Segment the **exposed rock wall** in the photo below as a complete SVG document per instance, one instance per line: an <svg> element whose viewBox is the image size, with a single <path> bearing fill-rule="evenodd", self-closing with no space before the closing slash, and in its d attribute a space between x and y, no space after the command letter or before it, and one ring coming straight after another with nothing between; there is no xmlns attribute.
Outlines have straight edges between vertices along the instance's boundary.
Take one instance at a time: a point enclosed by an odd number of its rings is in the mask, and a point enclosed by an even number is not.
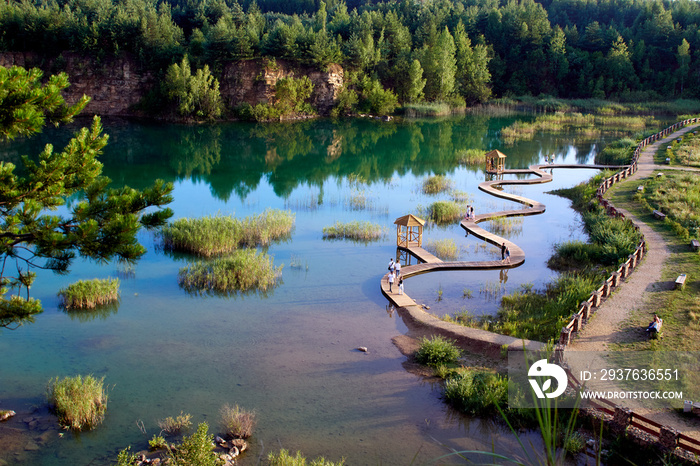
<svg viewBox="0 0 700 466"><path fill-rule="evenodd" d="M83 114L113 115L128 116L137 114L134 108L150 90L160 83L153 72L143 70L134 60L124 56L97 61L79 54L65 53L58 58L47 59L28 52L0 52L0 66L18 65L26 68L37 67L49 74L64 71L68 74L71 85L65 92L66 102L73 103L84 94L92 98ZM251 104L268 103L273 99L275 83L281 78L307 76L315 84L310 103L322 114L327 114L334 105L339 91L343 84L343 69L338 65L331 65L326 72L281 60L265 63L261 60L250 60L227 64L219 78L222 99L231 109L245 103Z"/></svg>

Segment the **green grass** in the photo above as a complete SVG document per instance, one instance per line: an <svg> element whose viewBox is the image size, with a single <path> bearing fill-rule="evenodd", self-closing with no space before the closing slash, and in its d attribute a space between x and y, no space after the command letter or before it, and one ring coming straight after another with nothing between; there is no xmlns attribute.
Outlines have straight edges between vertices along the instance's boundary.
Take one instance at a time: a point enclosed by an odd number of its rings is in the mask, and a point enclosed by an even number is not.
<svg viewBox="0 0 700 466"><path fill-rule="evenodd" d="M434 367L442 365L447 365L456 363L461 354L461 352L454 342L438 335L430 338L422 337L420 341L420 346L415 356L417 361L422 364Z"/></svg>
<svg viewBox="0 0 700 466"><path fill-rule="evenodd" d="M273 241L288 237L294 226L295 216L292 212L273 209L268 209L258 215L239 219L232 216L217 215L194 219L186 218L179 219L164 227L160 234L164 249L184 252L206 257L218 256L229 253L243 247L267 246Z"/></svg>
<svg viewBox="0 0 700 466"><path fill-rule="evenodd" d="M191 419L192 415L182 412L177 417L168 417L157 422L158 425L161 429L161 431L169 435L178 435L190 429L192 425Z"/></svg>
<svg viewBox="0 0 700 466"><path fill-rule="evenodd" d="M465 209L465 204L453 201L435 201L428 208L428 216L430 220L439 225L446 225L461 220L464 215Z"/></svg>
<svg viewBox="0 0 700 466"><path fill-rule="evenodd" d="M631 163L632 156L638 144L633 138L625 137L607 145L596 155L594 163L604 165L627 165Z"/></svg>
<svg viewBox="0 0 700 466"><path fill-rule="evenodd" d="M667 215L667 220L682 239L687 240L691 238L700 238L700 175L690 172L680 172L665 171L663 176L646 180L644 184L645 188L644 193L635 193L635 200L651 210L659 210Z"/></svg>
<svg viewBox="0 0 700 466"><path fill-rule="evenodd" d="M477 165L485 163L485 157L486 151L479 149L465 149L457 152L456 156L456 160L458 164L463 165Z"/></svg>
<svg viewBox="0 0 700 466"><path fill-rule="evenodd" d="M344 458L337 462L334 462L321 457L308 461L298 450L295 455L291 455L286 449L282 449L277 453L269 453L267 457L270 466L343 466L345 462Z"/></svg>
<svg viewBox="0 0 700 466"><path fill-rule="evenodd" d="M608 191L611 200L615 205L625 208L660 234L672 254L665 264L660 281L654 285L653 300L648 301L625 322L623 330L624 336L616 348L621 350L700 351L700 255L689 247L690 232L673 218L678 213L689 210L683 204L682 197L662 206L649 203L650 199L658 197L654 194L655 186L662 187L668 185L667 195L672 198L678 194L678 188L674 187L675 181L668 178L684 177L688 174L665 171L662 178L647 179L648 187L643 195L637 191L638 181L633 181L616 185ZM648 325L652 312L657 312L664 321L663 328L664 338L651 340L640 330ZM661 221L652 217L652 209L667 206L674 206L668 211L666 220ZM673 290L673 283L680 273L686 273L689 277L683 290ZM692 203L700 187L690 184L687 189L688 205ZM700 182L700 176L693 175L696 183Z"/></svg>
<svg viewBox="0 0 700 466"><path fill-rule="evenodd" d="M506 410L508 397L508 378L494 372L483 369L463 368L457 369L455 374L447 378L445 382L444 395L446 400L459 411L469 414L475 414L479 415L494 414L498 412L497 406Z"/></svg>
<svg viewBox="0 0 700 466"><path fill-rule="evenodd" d="M76 430L91 430L103 421L107 406L107 397L104 385L104 378L97 379L91 375L85 376L78 375L74 377L56 378L50 380L47 389L47 396L50 405L57 415L61 425Z"/></svg>
<svg viewBox="0 0 700 466"><path fill-rule="evenodd" d="M120 280L116 279L104 279L82 280L71 284L67 287L59 291L58 295L61 299L61 306L68 310L79 309L93 309L100 306L117 301L119 297Z"/></svg>
<svg viewBox="0 0 700 466"><path fill-rule="evenodd" d="M246 410L240 407L236 403L233 407L227 404L222 407L220 412L221 420L221 427L223 432L231 438L240 438L245 439L250 437L253 433L256 423L256 415L255 411Z"/></svg>
<svg viewBox="0 0 700 466"><path fill-rule="evenodd" d="M543 132L553 133L571 131L591 136L599 134L601 130L613 131L638 132L658 123L652 117L630 116L620 116L609 114L584 114L575 112L569 113L559 112L552 114L548 114L538 117L533 122L525 122L519 121L501 130L501 137L507 145L519 140L533 140L536 134Z"/></svg>
<svg viewBox="0 0 700 466"><path fill-rule="evenodd" d="M427 116L432 117L449 115L453 113L453 109L448 103L434 102L432 103L424 102L422 103L410 103L404 105L404 111L406 116L411 117L416 117Z"/></svg>
<svg viewBox="0 0 700 466"><path fill-rule="evenodd" d="M283 266L275 268L271 257L264 253L259 253L253 249L235 250L230 256L193 263L180 269L178 279L180 286L189 292L196 293L208 292L216 294L225 294L255 290L265 292L273 288L277 285Z"/></svg>
<svg viewBox="0 0 700 466"><path fill-rule="evenodd" d="M348 239L365 242L379 240L384 236L384 230L381 225L366 221L338 222L333 225L323 228L323 239Z"/></svg>
<svg viewBox="0 0 700 466"><path fill-rule="evenodd" d="M443 175L434 175L424 180L422 186L422 192L425 194L436 194L450 190L452 187L452 182L447 178Z"/></svg>
<svg viewBox="0 0 700 466"><path fill-rule="evenodd" d="M454 239L442 239L440 240L434 240L426 241L424 244L425 249L441 259L447 261L455 261L458 259L460 250Z"/></svg>

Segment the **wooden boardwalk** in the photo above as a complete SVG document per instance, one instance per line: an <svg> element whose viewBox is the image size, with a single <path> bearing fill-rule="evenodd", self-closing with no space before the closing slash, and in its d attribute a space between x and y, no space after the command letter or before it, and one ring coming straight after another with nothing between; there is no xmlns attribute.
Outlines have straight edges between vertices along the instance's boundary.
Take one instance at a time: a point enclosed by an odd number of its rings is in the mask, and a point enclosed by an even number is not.
<svg viewBox="0 0 700 466"><path fill-rule="evenodd" d="M416 247L400 248L407 251L420 260L420 264L403 266L400 273L404 279L414 276L435 271L458 270L482 270L512 268L522 265L525 261L525 253L517 244L481 228L477 224L496 218L531 215L537 215L544 212L546 206L539 202L517 195L504 192L496 188L496 186L511 185L525 185L545 183L552 181L552 174L546 172L545 169L563 168L586 169L614 169L627 167L600 165L562 164L535 164L526 169L515 169L505 170L503 174L533 174L538 178L486 181L479 184L479 189L493 196L526 205L524 209L501 211L477 215L474 220L463 220L460 224L465 231L499 248L504 244L510 249L510 264L500 260L484 261L454 261L446 262L441 260L422 248ZM396 307L409 308L413 311L423 308L407 295L398 293L398 279L390 292L387 272L382 278L380 284L383 295Z"/></svg>

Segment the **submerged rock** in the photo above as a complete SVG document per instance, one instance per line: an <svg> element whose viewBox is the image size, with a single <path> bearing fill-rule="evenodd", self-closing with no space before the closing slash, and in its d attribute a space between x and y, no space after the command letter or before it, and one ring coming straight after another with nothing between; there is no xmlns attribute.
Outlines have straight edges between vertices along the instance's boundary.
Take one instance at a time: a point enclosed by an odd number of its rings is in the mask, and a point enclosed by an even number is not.
<svg viewBox="0 0 700 466"><path fill-rule="evenodd" d="M1 410L0 413L0 422L3 421L4 421L16 415L16 412L12 410Z"/></svg>

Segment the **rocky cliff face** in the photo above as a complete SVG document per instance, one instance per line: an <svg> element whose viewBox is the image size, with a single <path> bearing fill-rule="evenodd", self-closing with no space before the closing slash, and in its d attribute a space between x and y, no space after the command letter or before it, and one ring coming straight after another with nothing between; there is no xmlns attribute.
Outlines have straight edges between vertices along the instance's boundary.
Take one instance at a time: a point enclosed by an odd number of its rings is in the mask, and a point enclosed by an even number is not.
<svg viewBox="0 0 700 466"><path fill-rule="evenodd" d="M59 58L45 59L32 53L12 52L0 52L0 66L18 65L26 68L39 67L47 74L64 71L68 74L71 85L65 92L66 102L73 103L84 94L92 98L83 114L113 115L128 116L137 114L134 108L150 90L159 84L155 74L141 69L135 61L125 56L103 60L99 62L78 54L64 53ZM335 103L339 91L343 84L343 69L338 65L331 65L326 72L284 61L264 62L258 59L227 64L219 80L222 99L231 109L247 102L252 105L270 102L274 95L275 84L280 78L308 76L314 85L311 103L323 115L328 113Z"/></svg>

